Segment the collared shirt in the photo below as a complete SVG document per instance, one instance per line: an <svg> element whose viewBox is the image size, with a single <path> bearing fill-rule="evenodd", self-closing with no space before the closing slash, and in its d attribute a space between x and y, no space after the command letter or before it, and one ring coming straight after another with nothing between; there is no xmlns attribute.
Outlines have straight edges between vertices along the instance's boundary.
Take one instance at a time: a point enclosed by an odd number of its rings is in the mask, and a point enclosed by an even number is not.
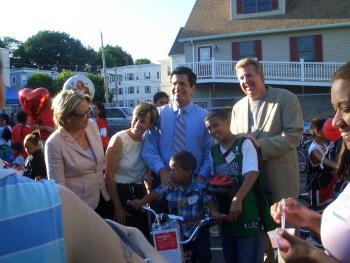
<svg viewBox="0 0 350 263"><path fill-rule="evenodd" d="M184 236L188 237L192 232L198 223L199 220L203 218L206 212L204 206L212 198L206 192L206 184L195 179L193 175L191 183L186 191L179 184L176 188L172 189L162 185L152 191L157 192L159 201L165 196L168 202L169 212L184 217L184 221L185 221L182 225L182 231ZM178 210L175 212L173 211Z"/></svg>
<svg viewBox="0 0 350 263"><path fill-rule="evenodd" d="M142 157L150 168L154 171L157 172L164 167L169 168L169 161L174 152L173 147L173 140L176 123L176 118L179 108L175 103L171 103L162 107L158 108L160 117L156 128L152 129L145 134L145 138L142 150ZM208 112L204 109L192 103L190 103L183 107L186 126L186 150L193 154L197 162L197 166L194 172L208 179L210 175L210 165L209 154L212 143L211 138L205 126L204 119Z"/></svg>

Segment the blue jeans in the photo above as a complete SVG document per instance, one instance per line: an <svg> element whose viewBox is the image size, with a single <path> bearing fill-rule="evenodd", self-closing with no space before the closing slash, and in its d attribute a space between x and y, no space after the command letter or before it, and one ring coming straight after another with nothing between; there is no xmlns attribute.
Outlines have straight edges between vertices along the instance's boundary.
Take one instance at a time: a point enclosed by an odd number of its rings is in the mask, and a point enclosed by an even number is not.
<svg viewBox="0 0 350 263"><path fill-rule="evenodd" d="M210 247L210 246L209 226L207 225L201 228L195 240L189 244L188 245L184 245L184 250L188 250L191 249L192 251L192 263L198 262L201 263L208 263L210 262L212 257Z"/></svg>
<svg viewBox="0 0 350 263"><path fill-rule="evenodd" d="M225 234L223 234L222 239L223 252L226 263L235 263L233 262L242 263L263 263L263 234L259 232L256 236L250 237L237 237Z"/></svg>

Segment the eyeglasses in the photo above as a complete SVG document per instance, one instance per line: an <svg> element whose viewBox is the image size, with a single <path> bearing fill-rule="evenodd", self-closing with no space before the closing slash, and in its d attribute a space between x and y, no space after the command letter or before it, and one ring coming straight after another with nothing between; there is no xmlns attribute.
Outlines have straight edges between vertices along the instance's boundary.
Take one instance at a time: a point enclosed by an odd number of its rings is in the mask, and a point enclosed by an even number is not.
<svg viewBox="0 0 350 263"><path fill-rule="evenodd" d="M71 113L72 116L76 116L77 117L86 119L86 118L90 117L92 111L92 107L89 107L87 111L84 113Z"/></svg>

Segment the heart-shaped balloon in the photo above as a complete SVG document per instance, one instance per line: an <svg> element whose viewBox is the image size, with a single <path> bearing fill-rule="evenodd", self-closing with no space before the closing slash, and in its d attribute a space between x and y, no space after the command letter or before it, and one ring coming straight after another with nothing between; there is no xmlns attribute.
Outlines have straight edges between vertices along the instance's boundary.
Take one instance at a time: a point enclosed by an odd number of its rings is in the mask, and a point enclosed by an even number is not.
<svg viewBox="0 0 350 263"><path fill-rule="evenodd" d="M19 100L25 112L29 115L36 121L42 111L44 110L49 99L49 93L47 89L39 87L33 90L28 88L25 88L19 91Z"/></svg>

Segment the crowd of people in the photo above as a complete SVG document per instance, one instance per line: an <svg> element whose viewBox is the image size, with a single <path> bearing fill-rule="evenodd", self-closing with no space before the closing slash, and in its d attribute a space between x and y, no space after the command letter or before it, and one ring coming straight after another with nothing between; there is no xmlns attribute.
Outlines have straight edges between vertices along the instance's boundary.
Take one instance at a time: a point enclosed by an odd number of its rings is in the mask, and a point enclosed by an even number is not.
<svg viewBox="0 0 350 263"><path fill-rule="evenodd" d="M94 92L93 86L84 78L72 77L48 105L37 120L29 120L24 111L17 114L18 123L14 128L9 127L5 117L1 117L1 158L23 169L23 175L34 182L28 186L31 190L37 185L49 191L53 197L42 207L50 207L55 204L62 208L62 215L56 214L58 222L64 221L58 236L65 238L66 257L61 243L57 248L60 258L86 258L90 263L100 255L115 257L121 250L109 252L113 243L121 241L111 234L100 219L107 218L119 222L117 226L127 232L138 228L147 240L151 241L149 221L147 215L138 209L140 205L156 203L157 212L174 212L191 221L201 219L209 209L221 227L223 254L226 262L263 262L265 252L270 262L275 260L266 232L274 229L281 221L282 211L286 214L287 224L296 227L308 227L321 237L325 251L320 250L281 229L277 232L289 242L289 248L279 250L279 259L288 262L348 262L350 257L347 232L350 219L348 206L349 186L332 204L328 200L323 216L302 206L297 200L299 192L299 171L296 150L303 133L303 117L297 96L288 91L265 85L262 65L257 60L247 58L239 61L235 67L240 86L245 96L230 109L208 111L191 102L196 89L196 76L191 69L184 67L175 68L171 74L172 102L165 92L155 94L153 104L141 103L134 108L130 127L115 134L109 139L105 110L102 103L92 103ZM333 174L344 180L349 179L349 138L350 62L337 71L332 80L331 98L335 111L333 125L339 128L343 141L338 163L325 157L324 138L321 128L325 120L318 118L311 121L311 130L315 139L309 150L310 161L315 167L324 164L332 168ZM211 262L209 226L200 229L198 237L189 248L193 250L193 262ZM93 233L100 231L107 236L102 238L103 252L96 252L95 243L84 243L90 256L83 255L81 245L71 243L84 235L91 240L90 232L84 234L80 223L87 228L96 223ZM235 186L226 194L209 187L220 178L230 179ZM10 184L17 182L19 189L25 188L22 177L12 177L0 169L0 179ZM163 258L151 248L143 237L138 242L156 262L163 262ZM188 237L193 226L183 227L183 234ZM86 223L77 212L91 219ZM332 227L335 223L340 227L336 232ZM132 230L124 228L120 225L130 226ZM24 206L26 199L18 201ZM342 245L337 245L340 236ZM16 252L23 248L12 248ZM57 188L53 181L62 186ZM139 257L131 253L129 257ZM56 235L52 240L59 240Z"/></svg>

